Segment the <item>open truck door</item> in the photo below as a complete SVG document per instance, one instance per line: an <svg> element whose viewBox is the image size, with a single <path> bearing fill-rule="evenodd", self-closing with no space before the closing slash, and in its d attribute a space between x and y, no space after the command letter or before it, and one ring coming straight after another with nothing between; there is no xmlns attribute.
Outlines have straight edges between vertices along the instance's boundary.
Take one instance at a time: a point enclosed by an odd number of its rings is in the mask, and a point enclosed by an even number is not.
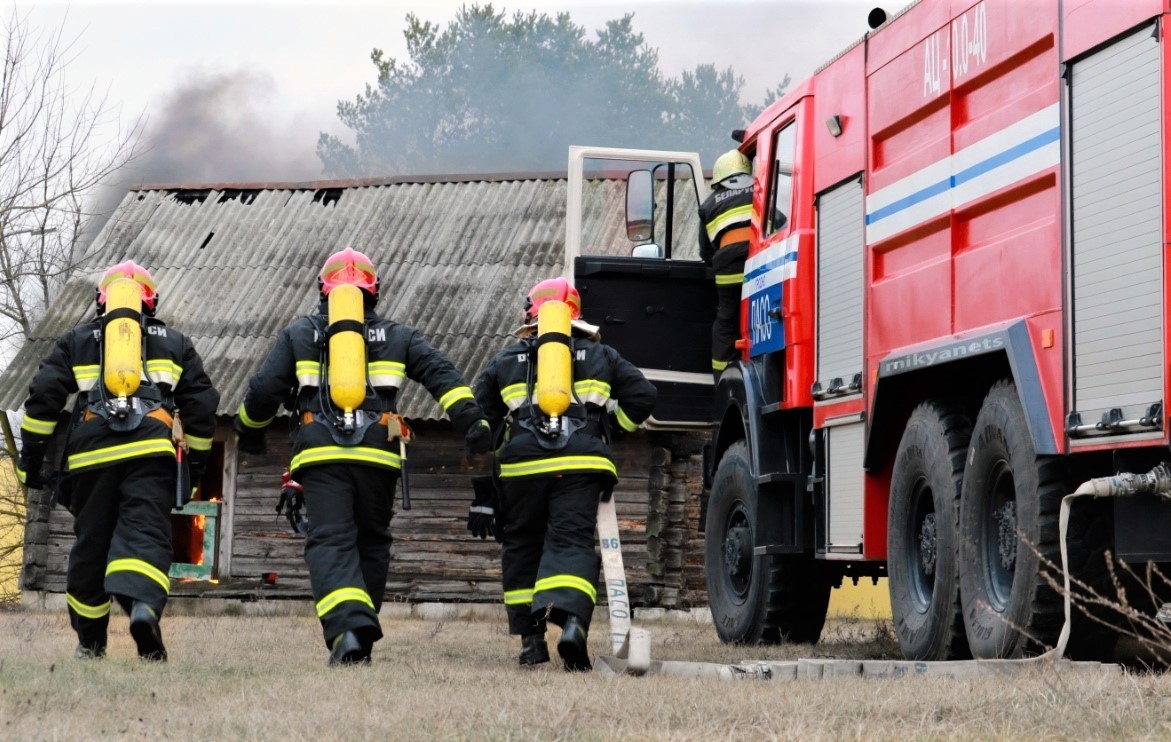
<svg viewBox="0 0 1171 742"><path fill-rule="evenodd" d="M699 206L709 193L697 153L586 147L569 147L565 273L582 293L584 319L600 326L603 340L641 369L659 390L658 402L646 426L654 430L702 429L710 424L713 394L711 363L711 327L718 303L710 270L700 259L698 246Z"/></svg>

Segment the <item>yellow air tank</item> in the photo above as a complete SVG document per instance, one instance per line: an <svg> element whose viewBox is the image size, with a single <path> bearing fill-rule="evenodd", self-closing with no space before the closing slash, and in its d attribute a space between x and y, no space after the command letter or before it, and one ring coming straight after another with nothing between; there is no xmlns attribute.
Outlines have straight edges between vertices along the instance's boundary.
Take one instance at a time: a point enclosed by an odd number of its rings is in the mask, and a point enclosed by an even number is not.
<svg viewBox="0 0 1171 742"><path fill-rule="evenodd" d="M538 407L549 417L559 417L565 413L570 404L572 380L572 362L570 346L565 342L546 342L538 347L536 392ZM538 339L549 333L562 334L567 340L570 335L570 306L562 301L550 300L542 303L538 310Z"/></svg>
<svg viewBox="0 0 1171 742"><path fill-rule="evenodd" d="M366 395L366 354L365 339L358 329L336 332L329 338L328 371L328 380L330 395L333 403L347 413L352 412L360 407ZM328 317L330 325L343 321L363 322L364 315L362 290L350 284L341 284L332 289L328 296Z"/></svg>
<svg viewBox="0 0 1171 742"><path fill-rule="evenodd" d="M142 372L142 328L140 322L128 317L121 317L108 321L103 332L103 382L109 392L117 397L127 397L133 395L138 389ZM107 289L106 312L122 309L128 309L140 313L142 309L142 289L139 283L128 278L114 280Z"/></svg>

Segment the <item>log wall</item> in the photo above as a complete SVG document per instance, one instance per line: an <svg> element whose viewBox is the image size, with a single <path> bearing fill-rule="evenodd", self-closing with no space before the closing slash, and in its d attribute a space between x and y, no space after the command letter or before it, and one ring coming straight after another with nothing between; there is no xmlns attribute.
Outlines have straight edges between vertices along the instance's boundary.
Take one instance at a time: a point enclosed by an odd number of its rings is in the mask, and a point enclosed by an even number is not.
<svg viewBox="0 0 1171 742"><path fill-rule="evenodd" d="M472 498L471 477L476 474L463 451L463 439L447 422L421 422L413 425L417 436L408 453L412 510L403 511L397 491L392 530L394 539L386 600L418 602L497 602L501 599L499 543L472 538L466 529L466 514ZM614 445L620 479L615 493L627 578L635 605L685 609L705 603L702 540L699 529L701 473L695 444L674 453L644 432ZM240 455L236 469L235 492L224 508L231 508L230 575L222 574L218 583L175 581L172 594L245 598L309 598L310 590L303 554L304 537L293 535L286 520L275 513L283 468L289 457L289 439L282 431L272 430L268 438L268 453L262 456ZM43 502L30 502L24 588L63 593L65 565L73 541L71 516L59 507L50 512ZM276 584L266 584L263 574L276 573ZM226 419L216 439L229 437Z"/></svg>

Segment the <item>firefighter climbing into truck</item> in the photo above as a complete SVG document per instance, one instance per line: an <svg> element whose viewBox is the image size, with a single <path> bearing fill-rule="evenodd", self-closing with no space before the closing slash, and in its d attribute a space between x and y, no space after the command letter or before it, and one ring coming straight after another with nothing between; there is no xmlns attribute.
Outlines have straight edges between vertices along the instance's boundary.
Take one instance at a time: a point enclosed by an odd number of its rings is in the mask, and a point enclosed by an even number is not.
<svg viewBox="0 0 1171 742"><path fill-rule="evenodd" d="M1170 458L1164 400L1168 390L1168 198L1170 121L1164 106L1171 54L1164 30L1169 15L1163 0L1066 0L949 2L920 0L889 19L872 13L872 31L770 105L736 137L738 151L752 163L753 193L735 358L713 381L709 335L717 304L712 271L698 255L699 208L710 192L698 157L692 153L582 147L570 148L565 269L612 345L656 384L660 395L646 427L686 455L686 441L703 440L705 574L715 630L727 642L818 641L831 589L848 580L888 578L895 635L909 660L1034 656L1056 645L1063 623L1063 566L1076 585L1118 599L1152 618L1164 597L1109 577L1171 562L1171 505L1160 463ZM1076 658L1110 659L1123 628L1075 609L1067 651ZM1062 555L1061 500L1075 491L1094 494L1071 505ZM625 200L598 185L624 169ZM625 223L606 212L625 206Z"/></svg>

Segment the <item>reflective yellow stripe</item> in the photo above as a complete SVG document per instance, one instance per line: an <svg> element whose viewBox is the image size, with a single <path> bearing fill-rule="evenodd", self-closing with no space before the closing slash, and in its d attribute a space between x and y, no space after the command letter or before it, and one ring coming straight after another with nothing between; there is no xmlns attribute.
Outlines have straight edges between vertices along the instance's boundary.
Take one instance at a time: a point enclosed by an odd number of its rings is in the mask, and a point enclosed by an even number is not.
<svg viewBox="0 0 1171 742"><path fill-rule="evenodd" d="M371 447L357 446L323 446L304 450L295 455L291 462L291 469L296 469L308 465L325 462L342 461L354 461L362 463L368 463L395 468L401 468L401 460L399 454Z"/></svg>
<svg viewBox="0 0 1171 742"><path fill-rule="evenodd" d="M42 420L31 417L26 413L20 427L22 431L26 431L38 435L51 435L56 427L56 420Z"/></svg>
<svg viewBox="0 0 1171 742"><path fill-rule="evenodd" d="M737 274L717 274L715 277L715 283L717 286L730 285L738 285L743 284L743 273Z"/></svg>
<svg viewBox="0 0 1171 742"><path fill-rule="evenodd" d="M470 388L466 386L460 386L452 389L440 397L438 401L445 411L458 402L465 399L474 400L473 394Z"/></svg>
<svg viewBox="0 0 1171 742"><path fill-rule="evenodd" d="M502 478L587 470L594 471L604 471L616 476L616 468L612 461L604 457L584 455L586 456L564 456L514 463L504 463L500 465Z"/></svg>
<svg viewBox="0 0 1171 742"><path fill-rule="evenodd" d="M273 421L273 416L263 421L255 421L248 415L244 404L242 403L239 409L239 416L241 421L246 427L255 428L261 428L265 427Z"/></svg>
<svg viewBox="0 0 1171 742"><path fill-rule="evenodd" d="M298 360L295 365L295 372L298 376L302 374L307 374L320 375L321 371L321 365L319 361L311 360Z"/></svg>
<svg viewBox="0 0 1171 742"><path fill-rule="evenodd" d="M175 363L167 357L166 359L149 359L146 361L145 368L148 374L155 375L169 375L169 382L172 386L176 385L181 376L182 368L179 364ZM168 379L154 379L157 381L168 381L168 380Z"/></svg>
<svg viewBox="0 0 1171 742"><path fill-rule="evenodd" d="M400 388L403 379L405 379L405 365L399 362L391 361L372 361L367 364L367 372L369 381L372 386Z"/></svg>
<svg viewBox="0 0 1171 742"><path fill-rule="evenodd" d="M582 404L591 403L604 407L610 399L611 387L609 383L596 379L584 379L574 383L574 393Z"/></svg>
<svg viewBox="0 0 1171 742"><path fill-rule="evenodd" d="M122 558L109 562L106 571L106 577L116 572L127 571L141 574L156 582L169 594L169 579L167 575L157 568L142 560L131 558Z"/></svg>
<svg viewBox="0 0 1171 742"><path fill-rule="evenodd" d="M615 412L617 421L624 431L631 432L637 430L639 426L629 418L619 405Z"/></svg>
<svg viewBox="0 0 1171 742"><path fill-rule="evenodd" d="M372 376L377 374L398 376L399 377L405 377L405 364L393 361L372 361L367 364L368 374Z"/></svg>
<svg viewBox="0 0 1171 742"><path fill-rule="evenodd" d="M90 619L98 619L108 615L111 608L111 601L107 600L104 604L93 606L83 603L72 595L67 592L66 597L67 603L79 616Z"/></svg>
<svg viewBox="0 0 1171 742"><path fill-rule="evenodd" d="M197 451L209 451L212 447L213 439L210 437L205 438L187 434L186 438L190 450Z"/></svg>
<svg viewBox="0 0 1171 742"><path fill-rule="evenodd" d="M563 574L551 576L537 581L535 587L535 592L541 592L561 588L567 588L579 590L589 596L592 602L596 603L597 594L595 586L585 579L574 575Z"/></svg>
<svg viewBox="0 0 1171 742"><path fill-rule="evenodd" d="M18 479L21 484L27 484L27 475L25 471L18 466L17 465L16 470Z"/></svg>
<svg viewBox="0 0 1171 742"><path fill-rule="evenodd" d="M154 454L166 454L174 456L175 452L173 443L168 439L152 439L138 442L117 445L76 454L68 456L68 469L72 471L100 464Z"/></svg>
<svg viewBox="0 0 1171 742"><path fill-rule="evenodd" d="M726 369L730 362L713 359L712 362L712 369L715 371L722 371Z"/></svg>
<svg viewBox="0 0 1171 742"><path fill-rule="evenodd" d="M611 384L598 379L585 379L574 382L574 391L580 394L592 392L603 394L608 397L611 391Z"/></svg>
<svg viewBox="0 0 1171 742"><path fill-rule="evenodd" d="M534 591L531 587L527 589L519 589L504 592L504 605L518 605L531 604L532 602Z"/></svg>
<svg viewBox="0 0 1171 742"><path fill-rule="evenodd" d="M719 232L738 223L746 225L750 224L752 212L752 206L748 204L730 209L720 214L705 225L708 239L714 241Z"/></svg>
<svg viewBox="0 0 1171 742"><path fill-rule="evenodd" d="M87 392L95 385L100 373L100 367L97 365L89 365L85 366L76 366L72 367L76 385L81 392Z"/></svg>
<svg viewBox="0 0 1171 742"><path fill-rule="evenodd" d="M316 603L317 616L321 618L343 602L352 601L361 602L374 610L373 602L366 590L354 587L345 587L333 591Z"/></svg>

